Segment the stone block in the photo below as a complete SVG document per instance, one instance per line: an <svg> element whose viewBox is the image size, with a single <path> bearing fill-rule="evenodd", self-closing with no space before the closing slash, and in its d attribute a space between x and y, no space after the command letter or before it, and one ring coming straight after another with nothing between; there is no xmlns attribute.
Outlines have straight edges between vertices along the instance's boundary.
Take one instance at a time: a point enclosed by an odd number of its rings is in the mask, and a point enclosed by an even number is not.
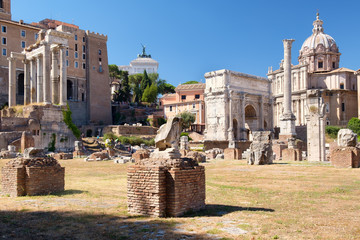
<svg viewBox="0 0 360 240"><path fill-rule="evenodd" d="M360 149L353 147L347 147L343 148L339 147L334 149L331 153L330 160L333 166L341 168L359 168L360 166Z"/></svg>
<svg viewBox="0 0 360 240"><path fill-rule="evenodd" d="M26 148L35 147L35 143L34 139L31 134L27 132L23 132L22 134L21 141L21 151L23 154Z"/></svg>
<svg viewBox="0 0 360 240"><path fill-rule="evenodd" d="M149 150L144 149L140 149L138 150L134 153L132 154L132 158L136 159L134 160L137 161L141 160L147 158L151 157L150 156L150 154Z"/></svg>
<svg viewBox="0 0 360 240"><path fill-rule="evenodd" d="M273 143L272 148L274 154L275 152L276 156L276 160L278 160L282 159L282 151L287 148L287 144Z"/></svg>
<svg viewBox="0 0 360 240"><path fill-rule="evenodd" d="M225 159L238 160L242 159L242 153L240 149L234 148L228 148L224 150L224 157Z"/></svg>
<svg viewBox="0 0 360 240"><path fill-rule="evenodd" d="M282 150L282 160L289 161L302 161L302 151L299 149L287 148Z"/></svg>

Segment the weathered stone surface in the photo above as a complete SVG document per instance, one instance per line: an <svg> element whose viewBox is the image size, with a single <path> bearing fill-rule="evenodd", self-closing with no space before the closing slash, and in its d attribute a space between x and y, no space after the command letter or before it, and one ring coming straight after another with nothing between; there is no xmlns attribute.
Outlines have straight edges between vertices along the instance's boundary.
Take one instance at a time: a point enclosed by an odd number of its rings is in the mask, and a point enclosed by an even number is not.
<svg viewBox="0 0 360 240"><path fill-rule="evenodd" d="M89 161L96 161L109 160L109 156L107 152L94 152L96 153L92 153L87 159Z"/></svg>
<svg viewBox="0 0 360 240"><path fill-rule="evenodd" d="M206 157L209 159L215 159L218 154L223 154L224 152L224 150L219 148L215 148L205 151Z"/></svg>
<svg viewBox="0 0 360 240"><path fill-rule="evenodd" d="M35 147L35 141L32 135L28 132L24 132L22 133L21 142L21 151L23 154L26 148Z"/></svg>
<svg viewBox="0 0 360 240"><path fill-rule="evenodd" d="M222 152L221 154L217 154L216 158L214 159L224 159L224 155Z"/></svg>
<svg viewBox="0 0 360 240"><path fill-rule="evenodd" d="M179 139L182 129L182 119L177 117L175 117L169 119L166 124L163 124L159 129L155 138L155 146L160 150L164 150L167 148L173 148L178 149L179 143Z"/></svg>
<svg viewBox="0 0 360 240"><path fill-rule="evenodd" d="M357 143L357 134L355 134L352 130L348 129L340 129L338 133L338 146L341 147L355 147Z"/></svg>
<svg viewBox="0 0 360 240"><path fill-rule="evenodd" d="M271 137L271 132L269 131L257 131L253 132L253 134L254 138L252 143L250 146L250 151L248 159L248 164L255 165L271 164L273 160L272 144Z"/></svg>
<svg viewBox="0 0 360 240"><path fill-rule="evenodd" d="M189 140L187 139L190 139L186 136L181 136L180 139L180 149L183 150L188 150L189 148Z"/></svg>
<svg viewBox="0 0 360 240"><path fill-rule="evenodd" d="M181 154L179 150L174 148L167 148L166 150L162 151L161 151L158 149L154 150L150 155L150 158L157 159L177 159L181 157Z"/></svg>
<svg viewBox="0 0 360 240"><path fill-rule="evenodd" d="M148 158L150 157L150 153L149 150L145 149L140 149L138 150L134 153L132 154L132 158L136 160L134 161L137 161Z"/></svg>
<svg viewBox="0 0 360 240"><path fill-rule="evenodd" d="M73 159L73 154L71 153L56 153L52 156L57 160L64 160Z"/></svg>
<svg viewBox="0 0 360 240"><path fill-rule="evenodd" d="M203 153L195 151L191 151L187 153L186 156L188 158L190 158L199 163L202 162L206 162L206 155Z"/></svg>
<svg viewBox="0 0 360 240"><path fill-rule="evenodd" d="M46 156L43 149L40 149L32 147L30 148L25 149L24 154L24 158L43 157L45 157Z"/></svg>

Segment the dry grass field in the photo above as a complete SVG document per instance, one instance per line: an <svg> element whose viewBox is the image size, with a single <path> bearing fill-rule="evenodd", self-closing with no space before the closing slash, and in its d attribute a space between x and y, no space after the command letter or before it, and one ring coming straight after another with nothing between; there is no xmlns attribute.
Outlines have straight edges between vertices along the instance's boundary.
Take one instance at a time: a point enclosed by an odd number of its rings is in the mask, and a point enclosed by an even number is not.
<svg viewBox="0 0 360 240"><path fill-rule="evenodd" d="M319 164L304 162L279 162L266 166L249 166L243 161L215 160L204 164L206 168L207 206L205 210L178 218L159 219L128 215L126 205L126 170L128 165L115 164L111 161L103 162L84 162L80 159L59 161L66 169L66 191L55 195L12 198L4 195L0 196L0 238L5 239L360 239L360 169L337 169L325 163ZM0 160L1 168L8 160Z"/></svg>

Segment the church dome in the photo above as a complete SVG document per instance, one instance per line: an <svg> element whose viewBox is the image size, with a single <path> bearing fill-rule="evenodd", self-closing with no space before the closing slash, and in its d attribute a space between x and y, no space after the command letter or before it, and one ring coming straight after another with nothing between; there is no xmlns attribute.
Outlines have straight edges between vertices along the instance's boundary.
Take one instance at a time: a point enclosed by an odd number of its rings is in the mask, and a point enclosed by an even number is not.
<svg viewBox="0 0 360 240"><path fill-rule="evenodd" d="M330 36L324 33L324 30L322 26L323 25L323 21L319 19L319 14L317 14L317 18L313 23L314 26L312 35L306 39L301 48L300 52L300 56L304 54L310 53L316 51L318 47L319 49L325 52L333 52L338 53L338 48L334 39Z"/></svg>

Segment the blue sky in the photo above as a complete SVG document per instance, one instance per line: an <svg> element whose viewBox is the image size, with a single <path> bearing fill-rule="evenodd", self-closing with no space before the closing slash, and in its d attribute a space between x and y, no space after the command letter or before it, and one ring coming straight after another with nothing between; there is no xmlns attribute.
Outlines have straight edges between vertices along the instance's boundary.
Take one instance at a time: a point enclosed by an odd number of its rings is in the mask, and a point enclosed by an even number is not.
<svg viewBox="0 0 360 240"><path fill-rule="evenodd" d="M302 43L312 34L312 23L316 17L316 11L319 10L321 20L323 20L325 33L333 37L337 43L341 53L340 67L345 67L356 70L360 67L360 46L359 41L360 37L358 12L360 5L360 1L305 0L301 1L275 1L255 0L251 1L233 0L183 0L179 1L173 0L106 0L102 1L88 0L64 0L60 1L38 0L29 1L19 0L12 0L12 8L13 20L23 20L28 23L46 18L50 18L79 25L81 29L93 31L108 35L108 52L110 64L127 65L141 52L141 43L147 46L147 53L151 54L153 58L159 62L159 76L176 86L189 80L204 81L204 73L225 68L232 70L265 77L269 66L277 69L283 56L283 49L282 40L286 38L292 38L296 40L293 44L292 55L293 64L297 64L297 59Z"/></svg>

